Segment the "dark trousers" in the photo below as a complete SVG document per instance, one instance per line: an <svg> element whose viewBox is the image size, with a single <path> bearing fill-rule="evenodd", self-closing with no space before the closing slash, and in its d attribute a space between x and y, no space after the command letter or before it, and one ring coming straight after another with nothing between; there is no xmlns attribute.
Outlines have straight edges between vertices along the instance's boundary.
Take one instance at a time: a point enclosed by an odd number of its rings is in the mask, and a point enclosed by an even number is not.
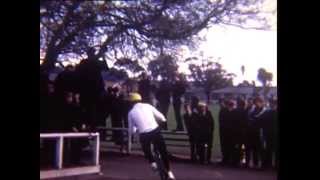
<svg viewBox="0 0 320 180"><path fill-rule="evenodd" d="M123 145L124 141L124 136L123 131L119 130L113 130L112 133L112 139L115 143L115 144L119 145ZM123 126L123 122L121 116L117 115L113 115L112 113L111 118L111 122L112 128L122 128Z"/></svg>
<svg viewBox="0 0 320 180"><path fill-rule="evenodd" d="M206 162L205 161L209 162L211 161L211 157L212 141L212 133L211 135L207 134L209 135L205 135L205 140L201 140L197 142L196 149L197 147L197 153L199 157L199 161L202 163Z"/></svg>
<svg viewBox="0 0 320 180"><path fill-rule="evenodd" d="M142 149L144 153L145 157L150 163L155 162L155 160L152 154L151 149L151 144L153 144L154 148L157 148L159 152L164 163L165 168L168 170L170 169L168 154L165 142L160 132L160 128L159 128L147 133L141 133L140 136L140 142L142 146Z"/></svg>
<svg viewBox="0 0 320 180"><path fill-rule="evenodd" d="M86 101L81 103L81 107L83 108L85 113L84 114L86 121L91 131L96 131L96 128L98 124L100 124L102 123L98 121L100 120L99 117L98 112L97 103L96 103L92 101L88 102Z"/></svg>
<svg viewBox="0 0 320 180"><path fill-rule="evenodd" d="M267 134L266 136L265 134L265 138L266 146L264 150L264 153L262 166L268 168L272 167L272 158L274 153L276 156L276 151L273 138L272 135Z"/></svg>
<svg viewBox="0 0 320 180"><path fill-rule="evenodd" d="M174 112L177 126L176 129L178 130L182 130L180 131L184 130L182 122L181 113L181 101L179 100L177 100L173 102Z"/></svg>
<svg viewBox="0 0 320 180"><path fill-rule="evenodd" d="M158 104L158 108L161 113L165 116L166 119L167 117L167 116L169 108L170 102L162 102ZM164 124L164 128L163 126L164 129L168 129L167 122L162 123Z"/></svg>
<svg viewBox="0 0 320 180"><path fill-rule="evenodd" d="M227 164L231 163L232 157L233 145L231 133L226 129L222 128L220 128L220 138L221 150L223 158L222 162L226 164Z"/></svg>
<svg viewBox="0 0 320 180"><path fill-rule="evenodd" d="M249 165L251 158L251 154L252 152L253 160L253 164L256 166L258 166L259 162L259 158L263 157L262 156L262 143L260 139L259 131L255 130L250 132L249 132L247 137L245 146L246 152L246 164Z"/></svg>
<svg viewBox="0 0 320 180"><path fill-rule="evenodd" d="M232 147L231 158L232 164L235 166L239 165L241 160L241 147L242 143L237 139L235 138L232 143ZM238 136L233 136L236 137Z"/></svg>
<svg viewBox="0 0 320 180"><path fill-rule="evenodd" d="M196 140L194 136L194 135L189 132L188 131L189 135L190 151L190 158L192 161L196 161L197 159L197 151L196 147L197 145Z"/></svg>

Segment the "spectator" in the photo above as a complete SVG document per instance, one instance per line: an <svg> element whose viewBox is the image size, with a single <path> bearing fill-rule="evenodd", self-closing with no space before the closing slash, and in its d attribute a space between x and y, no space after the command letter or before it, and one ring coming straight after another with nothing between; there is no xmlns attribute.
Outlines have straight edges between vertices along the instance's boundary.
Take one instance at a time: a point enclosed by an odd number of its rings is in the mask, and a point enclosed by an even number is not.
<svg viewBox="0 0 320 180"><path fill-rule="evenodd" d="M220 138L221 148L223 159L221 164L224 165L230 165L232 160L232 155L233 147L231 147L235 144L233 142L234 140L232 134L233 126L232 121L233 123L235 118L234 115L234 102L230 100L226 100L228 101L224 101L221 105L221 109L219 114L220 132Z"/></svg>
<svg viewBox="0 0 320 180"><path fill-rule="evenodd" d="M76 74L78 79L78 85L80 96L80 100L81 106L85 111L85 115L89 122L89 126L91 130L95 130L95 128L99 123L99 117L98 113L100 113L98 107L97 107L104 91L105 91L104 86L104 82L102 78L101 71L101 66L98 61L93 48L90 48L88 52L88 59L82 60L76 70Z"/></svg>
<svg viewBox="0 0 320 180"><path fill-rule="evenodd" d="M197 129L196 131L197 124L195 116L196 115L192 112L190 104L186 104L184 105L185 113L183 116L186 127L188 133L190 146L190 157L192 162L196 162L197 160L197 154L196 143Z"/></svg>
<svg viewBox="0 0 320 180"><path fill-rule="evenodd" d="M139 91L139 95L140 93L142 97L142 102L143 102L147 103L152 104L151 99L151 83L149 79L149 78L145 72L143 72L141 76L142 78L139 82L138 84L139 88L138 87Z"/></svg>
<svg viewBox="0 0 320 180"><path fill-rule="evenodd" d="M241 162L240 162L243 157L244 153L241 148L245 143L245 126L247 121L246 102L246 101L240 98L237 101L237 107L234 111L234 116L235 118L233 123L233 131L234 141L233 147L234 149L232 157L233 157L233 164L235 167L239 166Z"/></svg>
<svg viewBox="0 0 320 180"><path fill-rule="evenodd" d="M50 133L55 132L54 130L56 118L56 109L57 107L55 94L53 82L47 81L47 88L44 88L48 91L42 95L40 98L40 133ZM48 166L52 165L54 161L55 147L56 142L52 139L44 139L43 142L42 151L41 155L43 155L41 158L43 165Z"/></svg>
<svg viewBox="0 0 320 180"><path fill-rule="evenodd" d="M276 158L276 167L277 165L277 145L276 147L277 139L277 101L278 100L274 99L270 101L271 109L267 111L263 115L263 117L261 117L262 122L261 123L263 130L263 134L266 146L265 148L263 161L261 166L265 169L266 168L271 168L272 166L272 157L274 153Z"/></svg>
<svg viewBox="0 0 320 180"><path fill-rule="evenodd" d="M259 159L262 158L262 153L261 128L261 120L264 115L263 114L265 113L266 109L264 106L263 98L257 97L254 100L254 106L255 104L253 111L250 111L248 121L248 125L247 134L246 139L247 137L246 152L246 166L249 167L249 165L251 157L251 153L252 153L253 159L253 163L256 169L257 168L258 168Z"/></svg>
<svg viewBox="0 0 320 180"><path fill-rule="evenodd" d="M177 76L176 75L175 80L172 86L172 95L174 111L176 122L177 128L176 126L176 131L182 131L184 130L182 121L181 116L181 98L184 94L186 90L186 86L182 80L181 80L179 76Z"/></svg>
<svg viewBox="0 0 320 180"><path fill-rule="evenodd" d="M211 162L211 154L213 138L214 122L214 120L212 116L210 111L209 111L207 106L204 102L200 102L198 106L199 106L199 112L196 117L197 119L197 123L199 124L199 128L197 134L198 134L197 143L197 148L200 161L200 163L205 164L205 163L210 164Z"/></svg>
<svg viewBox="0 0 320 180"><path fill-rule="evenodd" d="M123 102L123 96L120 95L120 86L115 86L113 87L112 88L112 94L110 104L111 104L110 108L111 122L112 128L122 128L124 124L124 119L122 111L123 111L123 106L122 108ZM123 131L119 130L114 130L112 134L112 139L115 144L120 146L120 150L122 150L123 144L123 137L124 139Z"/></svg>
<svg viewBox="0 0 320 180"><path fill-rule="evenodd" d="M55 90L58 100L60 104L64 101L64 96L65 92L70 92L75 95L78 91L77 87L78 87L76 74L75 71L75 67L71 66L73 65L69 65L67 66L66 66L65 70L60 73L59 74L55 80L54 85Z"/></svg>
<svg viewBox="0 0 320 180"><path fill-rule="evenodd" d="M169 109L170 101L170 85L167 80L166 81L165 79L161 81L159 87L156 92L156 98L158 102L158 104L157 106L161 113L167 118L167 114ZM166 130L168 129L167 124L167 122L165 122L164 125L164 129Z"/></svg>
<svg viewBox="0 0 320 180"><path fill-rule="evenodd" d="M83 118L81 111L80 106L76 104L74 100L74 96L72 92L65 92L64 95L64 99L63 103L59 108L59 115L56 120L55 128L55 132L60 132L64 133L71 132L78 132L83 128L84 130L86 124L83 120L82 117ZM75 164L79 164L80 160L81 148L82 148L83 140L76 139L72 140L71 139L67 139L66 138L64 147L65 147L64 155L65 157L65 161L64 163L68 165Z"/></svg>

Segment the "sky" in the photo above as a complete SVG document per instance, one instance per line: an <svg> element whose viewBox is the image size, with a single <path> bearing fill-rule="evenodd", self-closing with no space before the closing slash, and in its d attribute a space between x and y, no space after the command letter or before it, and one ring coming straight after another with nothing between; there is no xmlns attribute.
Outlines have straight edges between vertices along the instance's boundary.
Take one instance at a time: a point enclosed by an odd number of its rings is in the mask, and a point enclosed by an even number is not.
<svg viewBox="0 0 320 180"><path fill-rule="evenodd" d="M234 79L234 84L236 85L244 80L248 80L250 82L254 80L258 86L262 84L257 79L258 68L264 68L273 74L272 86L277 86L277 39L276 14L272 14L269 19L272 25L271 30L253 30L243 29L232 26L212 26L206 33L206 42L201 43L198 50L195 54L202 50L204 57L212 56L216 59L220 58L219 63L229 72L238 75ZM264 6L264 10L269 12L276 9L277 5L275 0L266 0ZM188 71L187 65L181 64L179 71L186 72ZM242 76L241 69L242 64L245 66L245 72ZM184 51L184 57L189 56L189 53Z"/></svg>
<svg viewBox="0 0 320 180"><path fill-rule="evenodd" d="M238 76L234 78L234 85L247 79L250 83L252 80L256 81L256 85L261 83L257 81L257 73L259 68L264 68L273 74L273 78L272 85L277 85L277 33L275 30L271 31L253 30L246 30L234 27L226 26L227 27L215 26L210 29L207 35L207 41L201 44L198 51L203 51L204 56L211 56L215 59L221 58L217 61L229 72L234 73ZM245 72L242 76L241 69L242 64L245 66ZM185 71L187 67L182 65L180 71Z"/></svg>

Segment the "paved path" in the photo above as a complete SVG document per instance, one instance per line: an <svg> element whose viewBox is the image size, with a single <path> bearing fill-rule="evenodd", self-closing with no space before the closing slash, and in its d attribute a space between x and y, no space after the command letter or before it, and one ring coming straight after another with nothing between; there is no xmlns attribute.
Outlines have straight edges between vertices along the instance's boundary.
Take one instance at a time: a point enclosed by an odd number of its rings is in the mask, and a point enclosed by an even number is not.
<svg viewBox="0 0 320 180"><path fill-rule="evenodd" d="M137 155L123 156L119 154L108 152L110 153L103 154L101 158L102 164L101 162L103 175L88 175L76 177L61 178L58 180L157 180L161 179L152 171L147 162L141 155ZM276 172L271 170L267 171L261 171L238 168L234 168L220 167L216 165L206 165L193 164L189 163L184 160L175 160L171 162L172 168L177 180L276 180Z"/></svg>

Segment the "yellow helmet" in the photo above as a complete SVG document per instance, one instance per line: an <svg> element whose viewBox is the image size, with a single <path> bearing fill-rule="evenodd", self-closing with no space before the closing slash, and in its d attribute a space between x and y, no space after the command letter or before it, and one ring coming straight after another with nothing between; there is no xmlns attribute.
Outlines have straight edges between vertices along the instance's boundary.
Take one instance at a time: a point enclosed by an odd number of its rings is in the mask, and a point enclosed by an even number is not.
<svg viewBox="0 0 320 180"><path fill-rule="evenodd" d="M129 95L129 99L128 97L129 101L141 101L142 99L140 94L138 93L130 93Z"/></svg>

